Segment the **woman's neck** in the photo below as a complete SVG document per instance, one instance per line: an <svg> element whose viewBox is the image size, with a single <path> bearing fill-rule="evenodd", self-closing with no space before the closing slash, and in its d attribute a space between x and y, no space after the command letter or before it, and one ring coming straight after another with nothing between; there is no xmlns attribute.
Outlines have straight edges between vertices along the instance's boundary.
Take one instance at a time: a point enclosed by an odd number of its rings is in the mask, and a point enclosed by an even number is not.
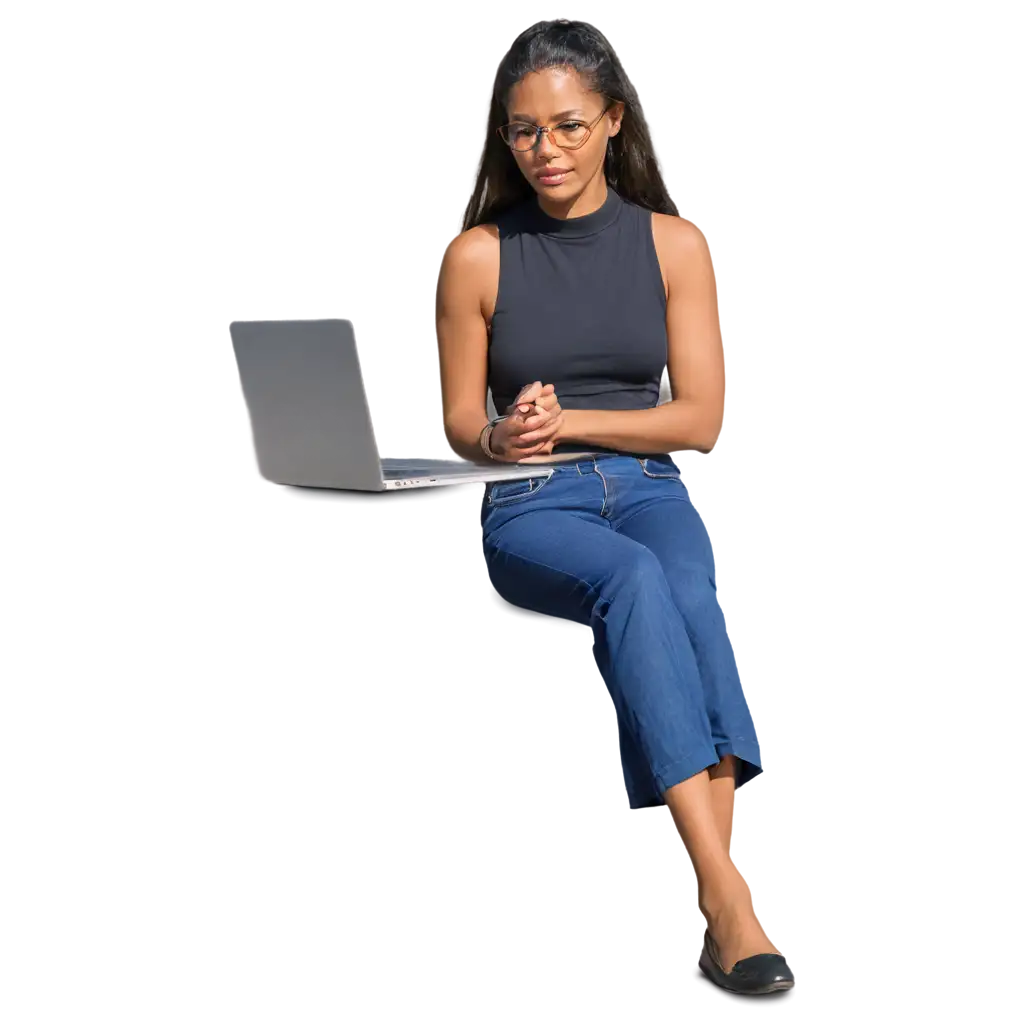
<svg viewBox="0 0 1024 1024"><path fill-rule="evenodd" d="M537 193L537 205L542 212L554 219L566 220L589 215L602 208L607 200L609 190L606 179L603 174L589 183L578 196L563 203L554 203Z"/></svg>

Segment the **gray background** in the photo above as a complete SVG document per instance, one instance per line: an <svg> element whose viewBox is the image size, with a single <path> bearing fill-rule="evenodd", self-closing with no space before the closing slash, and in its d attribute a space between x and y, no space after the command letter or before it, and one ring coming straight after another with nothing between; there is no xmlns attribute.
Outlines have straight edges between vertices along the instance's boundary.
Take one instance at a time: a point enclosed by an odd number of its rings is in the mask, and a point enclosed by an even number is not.
<svg viewBox="0 0 1024 1024"><path fill-rule="evenodd" d="M477 571L475 518L471 512L358 515L330 505L296 507L251 488L220 332L224 318L287 309L424 310L439 242L453 226L484 79L519 12L93 12L0 12L0 434L5 475L3 494L0 799L3 810L0 1012L12 1020L221 1015L409 1020L701 1019L727 1011L684 986L684 961L691 951L691 888L660 822L623 820L611 760L612 734L578 638L512 626L489 611ZM443 112L452 144L437 146L425 110Z"/></svg>

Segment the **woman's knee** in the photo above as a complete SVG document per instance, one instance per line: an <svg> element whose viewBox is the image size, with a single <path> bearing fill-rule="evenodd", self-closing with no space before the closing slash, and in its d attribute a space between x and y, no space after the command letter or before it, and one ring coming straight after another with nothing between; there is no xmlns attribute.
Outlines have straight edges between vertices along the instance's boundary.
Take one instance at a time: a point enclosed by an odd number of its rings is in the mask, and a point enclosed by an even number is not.
<svg viewBox="0 0 1024 1024"><path fill-rule="evenodd" d="M667 587L668 583L662 564L657 556L648 548L639 544L627 549L617 561L610 575L609 589L616 590L653 587L658 588Z"/></svg>
<svg viewBox="0 0 1024 1024"><path fill-rule="evenodd" d="M674 599L681 612L698 613L707 608L717 606L717 593L714 579L703 564L692 562L673 565L667 575Z"/></svg>

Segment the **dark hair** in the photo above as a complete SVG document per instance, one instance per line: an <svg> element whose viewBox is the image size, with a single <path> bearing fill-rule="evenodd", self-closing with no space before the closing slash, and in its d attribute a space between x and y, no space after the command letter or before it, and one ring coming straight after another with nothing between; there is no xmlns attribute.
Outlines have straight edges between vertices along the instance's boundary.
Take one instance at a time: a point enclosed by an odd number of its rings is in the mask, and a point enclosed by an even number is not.
<svg viewBox="0 0 1024 1024"><path fill-rule="evenodd" d="M654 211L678 216L678 212L664 185L638 96L610 43L600 31L586 22L562 19L538 22L519 35L499 64L493 87L486 137L474 191L463 217L463 231L492 219L497 213L534 194L497 130L507 119L507 104L512 88L530 73L553 67L571 67L579 74L586 87L605 96L606 100L623 102L625 106L621 130L609 140L604 169L607 182L623 198Z"/></svg>

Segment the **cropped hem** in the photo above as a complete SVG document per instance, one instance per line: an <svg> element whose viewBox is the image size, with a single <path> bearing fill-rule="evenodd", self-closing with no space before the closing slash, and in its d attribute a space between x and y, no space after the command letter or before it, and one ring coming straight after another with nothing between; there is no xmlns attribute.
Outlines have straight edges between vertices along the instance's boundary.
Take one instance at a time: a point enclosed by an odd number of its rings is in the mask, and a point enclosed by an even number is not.
<svg viewBox="0 0 1024 1024"><path fill-rule="evenodd" d="M653 776L657 791L640 794L627 792L629 809L640 809L665 805L664 792L669 788L716 764L729 753L737 758L735 786L736 790L763 772L758 743L746 741L725 741L714 745L715 752L681 759L671 763Z"/></svg>

